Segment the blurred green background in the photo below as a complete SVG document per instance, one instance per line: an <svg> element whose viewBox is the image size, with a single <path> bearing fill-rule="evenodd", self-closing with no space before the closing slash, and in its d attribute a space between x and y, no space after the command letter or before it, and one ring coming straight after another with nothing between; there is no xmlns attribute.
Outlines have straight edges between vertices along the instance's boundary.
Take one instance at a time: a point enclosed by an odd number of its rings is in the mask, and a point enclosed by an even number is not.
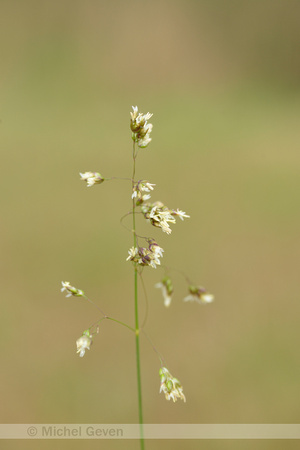
<svg viewBox="0 0 300 450"><path fill-rule="evenodd" d="M299 391L299 265L300 69L299 37L300 2L296 0L229 1L213 0L143 1L32 1L0 0L1 97L0 114L2 216L1 221L1 366L1 423L134 423L138 421L134 337L128 330L108 321L103 323L90 351L82 360L76 354L75 341L98 316L96 308L77 298L66 298L59 292L62 279L82 289L110 315L133 325L133 277L131 265L125 261L132 237L118 221L130 208L130 183L118 180L88 189L79 179L79 172L99 171L105 176L130 177L132 168L129 111L136 104L142 112L153 112L153 142L138 155L137 177L158 184L151 198L163 200L168 206L185 210L192 218L174 225L171 237L147 227L139 218L138 229L154 234L165 251L164 263L185 271L192 280L215 294L215 302L207 307L181 301L186 294L186 281L175 273L175 293L171 308L165 310L160 292L153 287L163 274L161 270L144 270L149 302L149 315L145 329L167 361L170 372L181 380L188 403L172 404L159 395L159 360L145 339L141 342L144 410L145 423L300 423ZM282 449L281 441L148 441L146 449ZM60 448L139 449L139 441L59 441ZM51 441L5 441L4 448L52 448L58 444ZM286 441L284 448L298 448L296 441ZM141 318L145 312L145 299L140 295Z"/></svg>

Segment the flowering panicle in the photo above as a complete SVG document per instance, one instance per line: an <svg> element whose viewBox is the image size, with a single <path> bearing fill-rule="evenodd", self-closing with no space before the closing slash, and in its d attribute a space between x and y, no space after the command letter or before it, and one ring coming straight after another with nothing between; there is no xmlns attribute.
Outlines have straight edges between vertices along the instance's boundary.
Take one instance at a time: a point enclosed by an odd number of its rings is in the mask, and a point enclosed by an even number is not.
<svg viewBox="0 0 300 450"><path fill-rule="evenodd" d="M90 347L92 343L92 336L89 331L90 330L85 330L82 335L76 342L77 349L77 353L80 353L79 356L82 357L84 356L86 349L90 349Z"/></svg>
<svg viewBox="0 0 300 450"><path fill-rule="evenodd" d="M104 182L105 180L101 175L100 173L96 172L87 172L83 173L80 173L81 179L82 180L87 182L87 187L90 187L96 184L100 184Z"/></svg>
<svg viewBox="0 0 300 450"><path fill-rule="evenodd" d="M154 188L155 184L152 184L147 181L143 180L137 181L139 182L134 183L133 190L132 199L136 198L136 206L139 206L147 200L150 199L151 195L149 194L143 194L143 192L147 192L147 193L151 192Z"/></svg>
<svg viewBox="0 0 300 450"><path fill-rule="evenodd" d="M163 256L163 249L153 240L148 240L149 248L140 247L136 248L137 247L132 247L128 250L129 255L126 260L132 261L142 266L149 266L156 269L156 265L160 265L160 261L159 258Z"/></svg>
<svg viewBox="0 0 300 450"><path fill-rule="evenodd" d="M162 294L164 299L164 305L167 307L169 307L171 303L173 291L173 287L171 279L167 276L161 280L161 282L155 284L155 285L156 288L160 288L162 290Z"/></svg>
<svg viewBox="0 0 300 450"><path fill-rule="evenodd" d="M61 292L66 291L67 293L66 297L75 296L84 296L84 292L83 291L72 286L71 286L69 282L62 282L62 285Z"/></svg>
<svg viewBox="0 0 300 450"><path fill-rule="evenodd" d="M132 213L132 230L127 227L128 231L133 231L133 246L128 251L127 261L133 262L134 280L135 329L121 321L107 315L90 299L85 295L83 291L73 286L67 281L63 281L61 291L66 293L66 297L83 297L90 303L94 304L102 316L87 329L82 334L76 341L77 354L82 358L92 345L94 336L99 332L99 324L106 318L124 326L135 334L139 408L140 412L140 425L142 426L141 410L142 406L141 389L140 361L139 338L146 322L145 318L142 327L139 326L138 308L139 304L138 291L138 275L142 275L143 267L148 266L155 268L161 264L164 251L152 237L141 237L136 230L136 214L142 214L147 221L155 227L160 228L164 233L171 234L171 224L175 224L177 219L183 220L190 217L183 211L179 209L170 209L160 201L151 202L151 195L156 185L146 180L139 180L135 179L136 169L136 160L139 153L139 148L146 148L151 141L153 126L149 121L153 113L140 113L137 106L133 106L130 115L130 126L133 143L132 153L133 165L131 178L105 178L98 172L86 172L80 173L80 178L89 187L114 179L120 179L130 181L132 186L131 199L132 209L121 218L121 223L124 218ZM171 375L167 367L161 367L159 371L160 381L160 390L168 401L172 399L175 403L179 398L186 403L186 398L183 392L183 388L179 380ZM201 287L189 285L189 293L183 301L195 301L199 303L209 303L214 300L214 296ZM161 289L165 308L169 307L172 301L173 289L172 279L168 276L164 276L154 287ZM153 345L152 345L162 364L163 358ZM145 247L139 246L139 239L145 239ZM147 293L142 279L145 296L147 299ZM141 432L141 443L144 441ZM145 334L151 344L151 339ZM166 274L172 269L167 269Z"/></svg>
<svg viewBox="0 0 300 450"><path fill-rule="evenodd" d="M189 293L191 293L182 300L187 301L195 301L201 304L204 304L213 302L214 298L214 296L208 292L207 292L205 288L191 285L189 287Z"/></svg>
<svg viewBox="0 0 300 450"><path fill-rule="evenodd" d="M185 212L178 210L171 210L160 201L157 201L153 203L146 203L141 206L141 210L144 216L153 226L161 228L163 232L170 234L172 231L169 225L171 223L176 223L175 217L180 217L183 221L184 217L188 218L191 216L186 215Z"/></svg>
<svg viewBox="0 0 300 450"><path fill-rule="evenodd" d="M174 403L175 401L176 403L177 399L182 399L186 403L186 399L184 394L183 393L183 389L181 384L179 380L173 377L170 373L167 368L163 367L159 369L159 373L161 380L160 392L162 392L165 394L165 398L168 400L172 399Z"/></svg>
<svg viewBox="0 0 300 450"><path fill-rule="evenodd" d="M138 106L133 107L132 105L133 112L130 112L131 117L131 121L130 125L132 132L132 139L137 143L139 147L144 148L148 146L151 141L150 134L152 132L153 126L152 124L148 124L147 121L151 118L153 114L149 113L145 114L141 113L138 113Z"/></svg>

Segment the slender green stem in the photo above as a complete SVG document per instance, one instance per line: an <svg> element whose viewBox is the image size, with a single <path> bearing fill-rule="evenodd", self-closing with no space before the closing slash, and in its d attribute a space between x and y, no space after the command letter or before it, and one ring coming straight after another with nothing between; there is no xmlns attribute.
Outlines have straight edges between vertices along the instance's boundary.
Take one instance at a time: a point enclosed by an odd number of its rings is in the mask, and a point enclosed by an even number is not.
<svg viewBox="0 0 300 450"><path fill-rule="evenodd" d="M137 377L138 399L139 414L140 434L140 446L141 450L144 450L143 423L142 400L141 376L140 361L140 355L139 334L140 332L139 327L138 304L138 273L136 265L134 268L134 287L135 309L135 323L136 345L136 361ZM135 213L135 201L133 197L133 207L132 211L133 223L133 236L134 248L136 248L137 242L136 234ZM135 162L136 158L135 147L135 141L133 144L133 165L132 186L134 186L135 172Z"/></svg>
<svg viewBox="0 0 300 450"><path fill-rule="evenodd" d="M143 329L146 323L148 316L148 308L149 310L148 298L147 293L144 282L142 275L142 273L140 273L140 278L144 293L146 304L146 311L144 319L141 327L141 331L143 331Z"/></svg>
<svg viewBox="0 0 300 450"><path fill-rule="evenodd" d="M142 397L141 378L140 360L140 356L139 335L138 312L137 299L138 301L137 280L137 269L135 269L135 275L134 279L135 285L135 308L136 330L136 360L137 376L138 398L139 412L140 434L140 442L141 450L145 449L144 448L143 427Z"/></svg>

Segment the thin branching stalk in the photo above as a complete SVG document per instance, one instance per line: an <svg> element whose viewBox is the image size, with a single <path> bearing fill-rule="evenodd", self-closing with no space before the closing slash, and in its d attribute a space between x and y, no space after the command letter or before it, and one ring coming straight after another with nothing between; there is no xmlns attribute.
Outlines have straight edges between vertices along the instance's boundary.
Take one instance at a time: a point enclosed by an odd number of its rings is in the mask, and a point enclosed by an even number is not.
<svg viewBox="0 0 300 450"><path fill-rule="evenodd" d="M138 399L139 414L140 434L140 442L141 450L145 449L144 445L143 428L142 394L141 380L140 357L139 333L140 333L139 327L138 304L138 274L137 265L134 265L134 287L135 309L135 322L136 344L136 361L137 377ZM133 242L134 248L136 248L137 242L136 235L135 212L135 200L133 197L133 208L132 212L133 222ZM134 188L136 154L135 151L135 141L133 144L133 166L132 185Z"/></svg>

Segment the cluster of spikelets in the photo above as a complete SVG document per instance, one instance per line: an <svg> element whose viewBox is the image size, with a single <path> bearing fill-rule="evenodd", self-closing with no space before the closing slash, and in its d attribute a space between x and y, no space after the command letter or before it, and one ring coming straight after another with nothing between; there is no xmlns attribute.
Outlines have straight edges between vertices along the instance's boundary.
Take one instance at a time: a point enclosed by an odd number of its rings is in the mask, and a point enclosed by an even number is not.
<svg viewBox="0 0 300 450"><path fill-rule="evenodd" d="M81 179L82 181L86 181L87 182L87 186L90 187L96 184L100 184L104 182L105 180L101 175L100 173L96 172L86 172L84 173L80 173Z"/></svg>
<svg viewBox="0 0 300 450"><path fill-rule="evenodd" d="M162 392L165 394L165 398L168 400L172 399L174 403L175 402L179 399L184 400L182 401L186 402L186 399L184 394L183 393L183 389L181 384L180 381L171 375L167 368L163 367L159 370L159 373L161 380L160 392Z"/></svg>
<svg viewBox="0 0 300 450"><path fill-rule="evenodd" d="M133 107L133 112L130 112L131 117L131 121L130 126L132 133L132 139L137 143L138 147L143 148L147 147L151 141L150 134L153 128L153 125L146 122L151 118L153 114L149 113L145 114L138 112L138 106Z"/></svg>
<svg viewBox="0 0 300 450"><path fill-rule="evenodd" d="M175 224L176 222L176 217L180 217L181 220L184 220L184 218L188 218L191 216L186 215L186 213L178 209L176 210L171 210L160 201L157 201L153 203L146 203L141 206L141 210L146 220L150 222L153 226L161 228L163 232L166 232L167 234L171 234L172 230L169 225L170 223Z"/></svg>
<svg viewBox="0 0 300 450"><path fill-rule="evenodd" d="M84 355L87 348L89 350L92 343L92 335L91 335L89 330L85 330L82 335L76 342L77 349L77 353L79 353L79 356L81 357L85 356Z"/></svg>
<svg viewBox="0 0 300 450"><path fill-rule="evenodd" d="M142 204L147 200L151 198L150 192L154 189L155 184L152 184L147 181L143 180L139 180L141 181L135 182L133 184L133 190L132 199L136 199L136 206L140 206ZM148 194L144 194L145 191Z"/></svg>
<svg viewBox="0 0 300 450"><path fill-rule="evenodd" d="M140 247L132 247L128 250L129 255L127 259L141 266L148 266L156 268L156 265L160 265L160 261L159 258L164 256L163 255L164 250L157 244L155 240L151 239L147 239L149 245L148 248Z"/></svg>

